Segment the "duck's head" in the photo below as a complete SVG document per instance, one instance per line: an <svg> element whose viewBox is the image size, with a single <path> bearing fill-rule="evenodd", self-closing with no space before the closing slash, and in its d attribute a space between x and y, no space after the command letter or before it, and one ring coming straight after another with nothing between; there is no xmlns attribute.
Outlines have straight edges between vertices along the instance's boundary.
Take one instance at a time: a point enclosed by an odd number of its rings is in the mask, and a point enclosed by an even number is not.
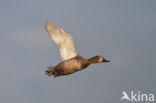
<svg viewBox="0 0 156 103"><path fill-rule="evenodd" d="M95 56L91 58L88 60L92 63L101 63L110 62L110 61L101 56Z"/></svg>
<svg viewBox="0 0 156 103"><path fill-rule="evenodd" d="M97 58L97 62L99 63L110 62L110 61L101 56L96 56Z"/></svg>

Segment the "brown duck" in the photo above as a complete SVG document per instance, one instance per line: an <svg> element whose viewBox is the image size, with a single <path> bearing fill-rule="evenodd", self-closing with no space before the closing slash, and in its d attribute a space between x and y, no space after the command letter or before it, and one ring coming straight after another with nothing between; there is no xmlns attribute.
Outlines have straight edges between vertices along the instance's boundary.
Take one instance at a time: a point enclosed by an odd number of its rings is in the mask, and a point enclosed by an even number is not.
<svg viewBox="0 0 156 103"><path fill-rule="evenodd" d="M110 62L110 61L105 59L101 56L95 56L91 58L88 59L84 58L77 54L76 50L75 49L73 40L71 36L62 29L57 26L54 24L50 22L46 22L46 24L45 28L48 33L48 34L53 41L58 45L60 52L61 56L61 60L60 63L53 67L53 66L48 67L48 70L46 70L46 75L50 76L54 76L54 78L60 76L71 74L78 71L83 69L87 67L91 64L95 63L99 63Z"/></svg>

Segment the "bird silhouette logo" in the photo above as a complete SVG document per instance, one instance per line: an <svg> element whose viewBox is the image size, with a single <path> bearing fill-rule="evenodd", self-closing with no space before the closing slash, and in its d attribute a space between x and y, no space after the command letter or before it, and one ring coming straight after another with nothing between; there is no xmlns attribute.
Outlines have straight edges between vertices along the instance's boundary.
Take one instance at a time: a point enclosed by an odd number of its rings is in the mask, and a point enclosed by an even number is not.
<svg viewBox="0 0 156 103"><path fill-rule="evenodd" d="M121 99L122 102L124 99L130 101L131 101L128 95L124 90L122 93L123 95Z"/></svg>

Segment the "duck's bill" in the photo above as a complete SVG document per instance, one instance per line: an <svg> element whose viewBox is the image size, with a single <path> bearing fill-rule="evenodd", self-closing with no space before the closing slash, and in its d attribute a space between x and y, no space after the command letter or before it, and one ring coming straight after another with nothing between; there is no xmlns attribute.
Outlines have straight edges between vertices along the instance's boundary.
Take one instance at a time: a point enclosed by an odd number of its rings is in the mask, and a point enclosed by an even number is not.
<svg viewBox="0 0 156 103"><path fill-rule="evenodd" d="M110 60L103 59L102 63L103 62L110 62Z"/></svg>

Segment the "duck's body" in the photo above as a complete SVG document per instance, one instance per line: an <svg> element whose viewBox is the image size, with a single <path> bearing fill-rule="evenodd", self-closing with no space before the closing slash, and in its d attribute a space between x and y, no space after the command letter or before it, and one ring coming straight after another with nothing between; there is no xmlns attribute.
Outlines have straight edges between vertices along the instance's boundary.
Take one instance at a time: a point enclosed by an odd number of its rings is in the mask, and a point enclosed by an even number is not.
<svg viewBox="0 0 156 103"><path fill-rule="evenodd" d="M56 25L49 22L47 22L46 25L45 29L46 29L49 35L54 42L59 46L61 57L61 62L55 66L54 67L52 66L47 69L49 70L46 70L46 74L49 76L53 76L56 77L71 74L78 71L83 69L89 66L89 65L94 63L109 62L109 61L105 59L101 56L96 56L89 59L86 59L82 57L77 54L75 49L73 40L71 36L65 32L64 31L64 30L56 26Z"/></svg>
<svg viewBox="0 0 156 103"><path fill-rule="evenodd" d="M78 55L79 56L77 56L73 58L62 62L58 64L54 67L49 67L49 70L46 71L47 75L52 76L50 75L54 75L54 77L57 77L58 76L71 74L78 71L83 69L87 67L88 67L89 63L87 59L85 59L82 57Z"/></svg>

